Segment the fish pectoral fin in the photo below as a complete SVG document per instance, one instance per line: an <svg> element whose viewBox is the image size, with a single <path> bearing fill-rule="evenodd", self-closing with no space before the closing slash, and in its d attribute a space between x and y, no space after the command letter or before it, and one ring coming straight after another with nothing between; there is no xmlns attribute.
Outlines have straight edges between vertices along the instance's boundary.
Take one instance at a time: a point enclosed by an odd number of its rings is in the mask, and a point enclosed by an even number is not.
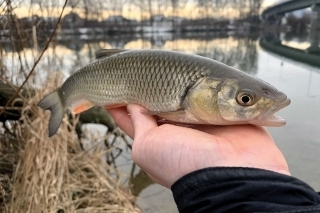
<svg viewBox="0 0 320 213"><path fill-rule="evenodd" d="M95 53L95 58L98 59L99 59L112 56L113 55L117 54L121 52L128 51L125 49L99 49L101 50L97 50Z"/></svg>
<svg viewBox="0 0 320 213"><path fill-rule="evenodd" d="M78 114L87 110L93 107L94 106L96 105L94 104L88 100L84 99L80 101L73 104L71 108L72 112L72 113L77 114Z"/></svg>
<svg viewBox="0 0 320 213"><path fill-rule="evenodd" d="M162 112L154 111L145 110L141 110L142 115L143 114L150 115L165 116L177 115L181 115L185 113L185 110L183 109L175 111Z"/></svg>

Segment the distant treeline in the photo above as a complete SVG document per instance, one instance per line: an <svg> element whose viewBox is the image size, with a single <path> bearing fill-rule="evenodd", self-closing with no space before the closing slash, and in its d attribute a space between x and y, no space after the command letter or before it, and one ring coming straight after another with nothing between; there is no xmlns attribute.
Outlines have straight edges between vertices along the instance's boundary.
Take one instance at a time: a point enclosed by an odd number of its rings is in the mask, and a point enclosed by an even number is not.
<svg viewBox="0 0 320 213"><path fill-rule="evenodd" d="M261 8L262 0L161 0L93 0L89 1L85 0L68 0L67 5L71 11L69 14L65 15L61 21L61 27L64 29L71 29L84 27L87 28L91 27L102 28L110 27L115 29L117 25L122 29L129 31L138 26L149 26L161 28L170 28L174 29L178 26L186 29L191 26L191 29L201 25L210 30L215 30L214 24L219 28L225 28L227 23L226 20L236 20L257 23L259 22L259 12ZM44 1L38 0L29 2L30 6L39 7L42 12L45 16L40 13L30 13L29 17L18 19L13 9L21 5L6 5L10 9L3 10L0 16L0 30L12 29L12 26L16 26L18 21L18 24L25 29L30 29L35 26L38 29L44 31L52 29L55 25L57 18L53 15L52 8L60 6L59 1L53 0L48 0ZM191 14L185 14L185 8L193 8ZM136 18L129 19L126 15L133 12ZM199 30L199 28L193 30Z"/></svg>
<svg viewBox="0 0 320 213"><path fill-rule="evenodd" d="M303 33L307 31L309 25L310 25L312 18L312 17L311 13L303 13L301 17L298 17L293 14L294 13L289 13L286 18L286 26L287 24L290 28L290 31L297 33Z"/></svg>
<svg viewBox="0 0 320 213"><path fill-rule="evenodd" d="M140 15L139 20L147 19L152 16L164 14L167 16L185 16L185 18L190 18L190 16L201 18L227 18L244 19L248 17L258 17L263 0L186 0L93 0L89 1L85 0L69 0L68 4L71 8L80 10L86 20L94 19L101 20L105 11L109 11L109 15L115 15L124 16L129 11L134 11ZM183 14L183 10L188 7L192 7L192 14Z"/></svg>
<svg viewBox="0 0 320 213"><path fill-rule="evenodd" d="M176 31L185 32L224 31L234 30L243 31L256 30L260 28L260 21L259 14L263 0L155 0L67 0L67 7L72 11L63 16L59 24L59 28L57 31L64 35L79 34L110 34L140 32L172 32ZM34 8L39 7L41 12L31 12L29 17L18 18L15 9L20 5L11 5L15 3L6 2L5 9L0 14L0 41L10 40L10 38L21 39L29 38L34 30L38 40L45 39L53 30L58 20L53 8L61 8L59 1L53 0L36 0L29 3L24 0L24 4ZM310 14L304 14L300 19L292 14L287 15L287 24L292 31L301 32L305 31L310 23L311 19ZM183 13L184 9L192 7L195 8L189 16ZM128 18L127 14L132 11L136 14L135 18Z"/></svg>

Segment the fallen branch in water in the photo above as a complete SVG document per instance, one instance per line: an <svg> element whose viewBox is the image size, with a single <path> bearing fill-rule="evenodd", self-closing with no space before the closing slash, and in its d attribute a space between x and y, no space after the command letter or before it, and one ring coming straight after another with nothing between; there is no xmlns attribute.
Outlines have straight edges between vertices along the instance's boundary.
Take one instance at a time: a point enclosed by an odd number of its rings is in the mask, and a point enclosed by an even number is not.
<svg viewBox="0 0 320 213"><path fill-rule="evenodd" d="M4 123L8 120L13 120L18 122L21 117L21 111L24 103L23 99L27 99L30 98L30 94L34 94L36 91L29 89L29 91L22 91L21 94L22 97L11 98L15 96L15 90L19 87L16 87L0 82L0 109L5 110L0 116L0 121ZM98 107L94 107L80 114L78 123L77 124L77 131L78 135L81 135L81 125L90 123L101 124L107 127L110 132L114 131L117 127L110 114L104 109ZM11 105L7 105L8 101L12 99Z"/></svg>

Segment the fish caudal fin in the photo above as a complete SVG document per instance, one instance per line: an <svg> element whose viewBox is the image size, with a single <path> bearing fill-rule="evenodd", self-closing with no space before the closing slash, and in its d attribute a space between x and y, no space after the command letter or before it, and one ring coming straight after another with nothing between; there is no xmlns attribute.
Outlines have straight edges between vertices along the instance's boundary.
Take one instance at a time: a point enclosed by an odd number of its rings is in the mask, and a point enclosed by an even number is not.
<svg viewBox="0 0 320 213"><path fill-rule="evenodd" d="M58 89L54 91L46 96L41 100L39 102L37 105L43 109L44 110L45 110L49 109L51 112L51 116L49 122L49 137L53 136L57 131L62 121L65 111L65 107L64 107L61 99L59 93L59 87Z"/></svg>

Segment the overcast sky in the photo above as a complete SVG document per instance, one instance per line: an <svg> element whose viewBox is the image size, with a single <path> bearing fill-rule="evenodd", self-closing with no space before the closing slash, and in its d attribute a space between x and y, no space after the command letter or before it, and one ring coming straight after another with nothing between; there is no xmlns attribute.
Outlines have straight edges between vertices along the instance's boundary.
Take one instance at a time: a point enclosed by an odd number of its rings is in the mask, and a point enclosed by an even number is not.
<svg viewBox="0 0 320 213"><path fill-rule="evenodd" d="M264 0L263 3L262 7L263 9L272 5L275 4L286 1L290 1L288 0ZM306 9L298 10L293 12L294 14L294 15L298 16L298 17L303 15L303 12L304 14L307 10L307 12L309 11L310 13L310 8L308 8Z"/></svg>
<svg viewBox="0 0 320 213"><path fill-rule="evenodd" d="M264 0L263 3L263 8L267 7L274 4L280 2L287 1L289 0Z"/></svg>
<svg viewBox="0 0 320 213"><path fill-rule="evenodd" d="M31 11L29 5L25 7L19 5L16 10L16 14L20 17L24 17L29 16ZM139 12L140 11L137 11L125 9L123 15L128 18L133 18L135 19L140 18L140 12L139 14L135 14ZM285 1L289 1L287 0L263 0L262 9L262 10L274 4ZM194 6L190 9L189 7L185 7L180 15L182 16L186 16L190 18L196 18L189 15L195 14L194 13ZM42 13L37 12L40 8L37 7L39 6L35 6L33 12L31 13L35 14L39 13L39 15L46 16L47 16L46 11L46 10L40 12ZM50 15L48 16L57 16L61 13L61 8L56 8L57 10L53 9ZM65 13L66 14L71 12L71 8L66 8ZM105 17L103 18L107 18L109 15L113 15L106 12L104 13ZM194 0L189 0L190 3ZM62 0L57 0L60 1L64 1Z"/></svg>

